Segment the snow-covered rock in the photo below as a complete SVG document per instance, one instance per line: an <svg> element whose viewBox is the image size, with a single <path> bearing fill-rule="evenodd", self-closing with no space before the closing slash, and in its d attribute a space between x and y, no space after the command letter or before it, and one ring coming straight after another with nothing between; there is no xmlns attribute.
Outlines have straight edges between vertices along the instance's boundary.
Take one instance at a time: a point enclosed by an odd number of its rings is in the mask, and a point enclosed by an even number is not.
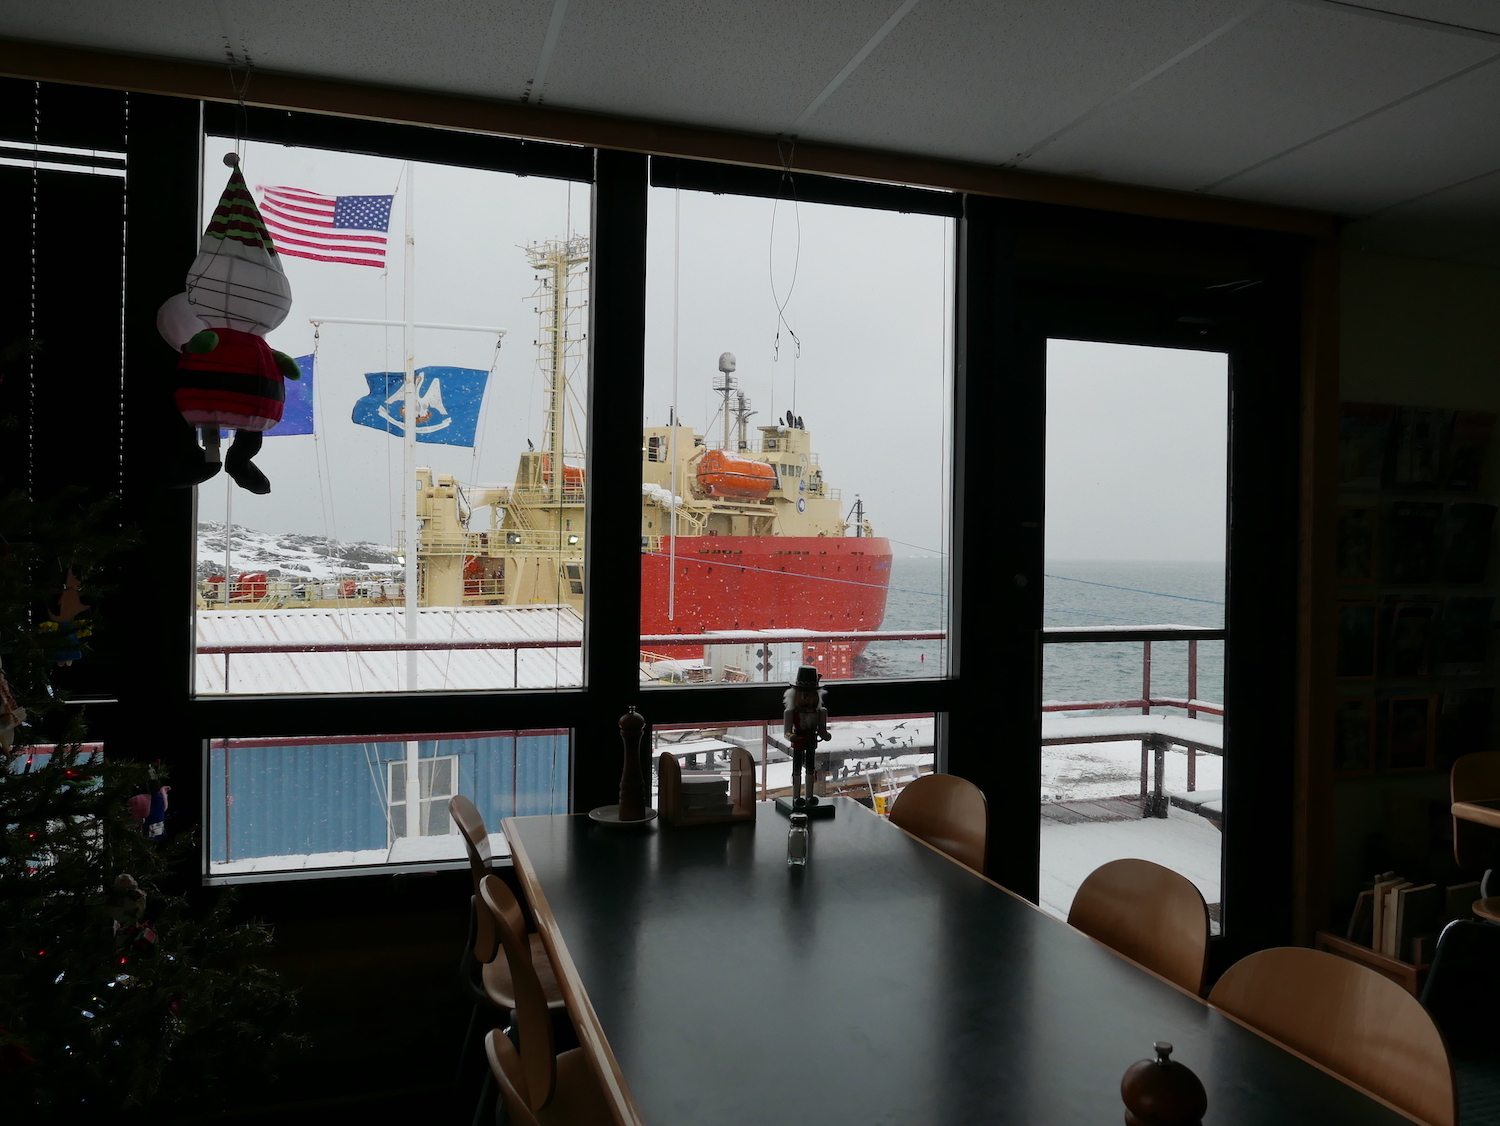
<svg viewBox="0 0 1500 1126"><path fill-rule="evenodd" d="M265 532L231 524L228 529L228 547L231 565L236 573L263 572L274 578L282 574L298 578L321 580L349 577L364 579L399 576L403 569L394 548L366 541L345 542L315 535ZM227 529L223 523L208 522L197 525L197 576L201 579L224 574Z"/></svg>

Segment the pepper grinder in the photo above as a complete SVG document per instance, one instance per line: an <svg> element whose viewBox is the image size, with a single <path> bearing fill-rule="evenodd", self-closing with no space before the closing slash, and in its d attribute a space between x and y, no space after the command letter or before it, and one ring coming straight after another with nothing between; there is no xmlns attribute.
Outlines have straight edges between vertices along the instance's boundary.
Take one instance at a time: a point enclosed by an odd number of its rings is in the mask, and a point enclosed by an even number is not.
<svg viewBox="0 0 1500 1126"><path fill-rule="evenodd" d="M1121 1084L1121 1096L1127 1108L1123 1119L1128 1126L1199 1126L1207 1107L1206 1091L1193 1070L1170 1058L1174 1046L1162 1040L1153 1044L1157 1059L1139 1060L1126 1071Z"/></svg>
<svg viewBox="0 0 1500 1126"><path fill-rule="evenodd" d="M646 787L641 767L640 742L646 720L631 706L619 722L623 748L623 762L618 805L602 806L590 811L589 818L598 824L616 827L637 827L646 825L656 818L657 810L646 806Z"/></svg>

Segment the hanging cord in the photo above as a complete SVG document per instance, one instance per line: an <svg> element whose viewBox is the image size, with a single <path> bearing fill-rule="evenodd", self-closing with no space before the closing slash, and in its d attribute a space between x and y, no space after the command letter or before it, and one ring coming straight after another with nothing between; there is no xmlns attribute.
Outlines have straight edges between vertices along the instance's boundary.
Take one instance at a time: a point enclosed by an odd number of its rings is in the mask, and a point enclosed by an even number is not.
<svg viewBox="0 0 1500 1126"><path fill-rule="evenodd" d="M784 313L794 293L800 261L801 236L800 221L800 202L797 198L794 178L791 167L794 158L796 142L794 138L788 141L777 140L778 155L782 163L782 175L776 199L773 203L770 237L768 241L768 272L773 302L776 306L777 321L773 350L773 362L778 362L783 328L792 341L794 346L794 357L800 357L801 342ZM776 225L783 185L789 190L794 209L795 233L795 245L791 280L784 298L778 296L775 273L775 241Z"/></svg>

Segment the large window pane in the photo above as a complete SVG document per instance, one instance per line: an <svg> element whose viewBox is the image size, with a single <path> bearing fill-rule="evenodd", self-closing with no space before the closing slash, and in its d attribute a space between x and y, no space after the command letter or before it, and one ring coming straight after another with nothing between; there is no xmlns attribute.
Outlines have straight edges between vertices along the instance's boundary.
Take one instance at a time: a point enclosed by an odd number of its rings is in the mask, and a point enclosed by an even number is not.
<svg viewBox="0 0 1500 1126"><path fill-rule="evenodd" d="M215 739L210 744L208 828L209 874L215 876L462 859L465 845L448 813L448 799L459 793L473 800L490 831L490 848L495 855L507 854L499 822L507 816L567 812L570 742L565 731L534 730L431 736Z"/></svg>
<svg viewBox="0 0 1500 1126"><path fill-rule="evenodd" d="M198 692L202 694L544 688L581 683L584 387L588 277L590 187L543 178L253 142L239 145L245 180L277 246L292 293L291 313L266 336L270 345L296 359L303 378L288 382L286 411L253 461L272 483L268 496L244 490L223 473L198 486ZM211 136L206 142L205 224L217 206L224 183L218 158L235 143ZM404 430L408 406L416 421L411 437Z"/></svg>
<svg viewBox="0 0 1500 1126"><path fill-rule="evenodd" d="M1081 882L1102 863L1130 856L1150 860L1182 872L1199 887L1218 926L1223 807L1223 641L1193 638L1190 627L1219 630L1224 626L1228 377L1226 357L1220 354L1053 340L1048 349L1045 623L1051 643L1044 645L1040 895L1044 907L1064 917Z"/></svg>
<svg viewBox="0 0 1500 1126"><path fill-rule="evenodd" d="M936 718L932 713L836 718L829 721L830 740L820 742L813 763L815 793L850 797L884 816L904 785L936 768ZM653 765L662 753L673 754L685 776L726 775L734 749L746 749L755 765L755 791L760 801L792 796L792 747L779 722L774 724L670 724L653 726L650 751Z"/></svg>
<svg viewBox="0 0 1500 1126"><path fill-rule="evenodd" d="M642 447L642 668L647 680L661 684L786 681L802 663L817 666L825 678L942 676L946 650L950 359L951 221L937 217L655 188L650 199L646 413Z"/></svg>

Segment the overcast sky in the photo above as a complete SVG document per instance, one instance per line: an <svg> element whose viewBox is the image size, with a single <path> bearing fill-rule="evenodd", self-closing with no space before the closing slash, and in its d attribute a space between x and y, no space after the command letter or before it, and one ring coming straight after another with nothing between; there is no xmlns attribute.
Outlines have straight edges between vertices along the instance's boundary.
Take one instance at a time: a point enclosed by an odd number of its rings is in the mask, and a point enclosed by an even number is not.
<svg viewBox="0 0 1500 1126"><path fill-rule="evenodd" d="M793 410L804 418L831 487L842 490L846 510L859 493L878 533L900 540L899 555L941 548L945 535L953 224L941 218L655 189L650 194L646 420L664 424L675 394L682 420L703 431L718 410L711 388L720 352L733 351L759 426ZM1226 370L1221 356L1058 341L1049 352L1048 556L1065 559L1222 559ZM493 335L418 330L417 364L495 368L485 399L476 449L419 444L418 461L477 485L509 484L526 439L541 441L543 400L536 348L535 279L520 245L588 231L590 189L585 185L429 165L416 165L416 320L508 327L497 361ZM274 483L267 498L233 489L233 521L256 529L392 542L400 523L401 442L350 420L351 407L366 391L364 373L401 370L401 330L325 324L318 344L316 437L269 437L257 462ZM403 164L387 159L247 142L241 149L249 185L285 185L330 195L396 194L388 270L285 258L294 300L292 314L268 339L293 356L314 351L312 317L402 318ZM231 143L208 140L204 213L212 211L227 177L219 158ZM226 489L222 475L199 490L200 520L223 520ZM574 398L584 400L580 370Z"/></svg>

